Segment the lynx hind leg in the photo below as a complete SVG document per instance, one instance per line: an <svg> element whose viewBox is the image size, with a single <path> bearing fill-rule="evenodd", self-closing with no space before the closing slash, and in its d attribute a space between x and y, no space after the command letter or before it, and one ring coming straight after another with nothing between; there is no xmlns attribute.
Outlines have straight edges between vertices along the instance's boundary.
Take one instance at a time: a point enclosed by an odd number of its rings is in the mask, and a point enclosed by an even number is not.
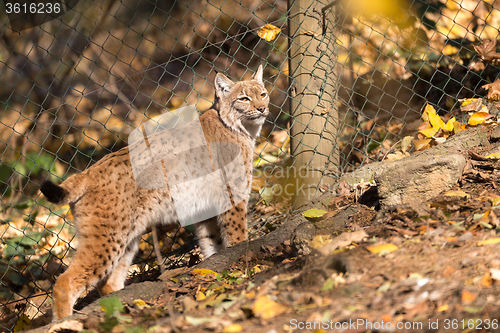
<svg viewBox="0 0 500 333"><path fill-rule="evenodd" d="M124 288L127 275L128 271L137 252L139 243L141 238L139 236L130 242L121 258L119 259L118 263L111 273L101 280L99 282L97 285L97 289L102 296L106 295L110 293Z"/></svg>
<svg viewBox="0 0 500 333"><path fill-rule="evenodd" d="M53 320L56 321L72 314L74 305L76 301L85 290L89 290L110 273L117 264L124 251L120 246L120 242L115 242L111 233L104 232L93 236L80 235L80 244L73 260L66 272L59 276L54 286L52 297L54 301L53 310Z"/></svg>
<svg viewBox="0 0 500 333"><path fill-rule="evenodd" d="M219 216L219 221L221 233L222 240L225 247L229 247L234 245L239 242L243 241L247 239L247 209L246 202L242 201L237 205L232 208Z"/></svg>
<svg viewBox="0 0 500 333"><path fill-rule="evenodd" d="M205 258L207 258L218 252L223 248L223 244L220 233L220 229L217 221L217 217L214 217L202 222L200 222L195 224L195 232L198 239L198 243Z"/></svg>

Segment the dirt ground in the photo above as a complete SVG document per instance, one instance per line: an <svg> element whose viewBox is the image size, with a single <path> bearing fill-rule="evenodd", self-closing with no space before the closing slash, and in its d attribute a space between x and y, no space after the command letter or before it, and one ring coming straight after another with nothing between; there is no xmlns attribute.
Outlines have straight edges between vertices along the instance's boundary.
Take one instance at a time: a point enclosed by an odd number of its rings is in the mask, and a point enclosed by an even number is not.
<svg viewBox="0 0 500 333"><path fill-rule="evenodd" d="M359 192L352 186L340 185L336 193L326 193L306 207L283 217L281 226L262 238L240 244L191 267L170 270L155 281L130 284L123 290L96 301L52 328L51 332L93 331L100 332L391 332L500 332L500 259L496 257L500 250L499 229L500 204L499 161L481 158L482 150L497 149L498 144L492 141L488 147L475 148L465 153L468 165L457 184L450 190L412 208L412 205L384 207L378 205L376 200L359 200ZM353 240L326 251L323 246L340 239L340 235L351 235ZM313 208L322 210L321 216L306 218ZM32 332L44 332L50 329L46 325ZM370 207L359 202L372 202ZM366 195L374 195L371 189ZM356 239L363 232L367 234Z"/></svg>

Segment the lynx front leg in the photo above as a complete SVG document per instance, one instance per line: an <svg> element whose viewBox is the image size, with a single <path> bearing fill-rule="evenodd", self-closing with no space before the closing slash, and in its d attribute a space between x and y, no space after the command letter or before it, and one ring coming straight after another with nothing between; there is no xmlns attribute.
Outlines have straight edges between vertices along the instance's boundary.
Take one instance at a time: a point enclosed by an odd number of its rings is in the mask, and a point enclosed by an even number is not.
<svg viewBox="0 0 500 333"><path fill-rule="evenodd" d="M221 233L222 240L225 247L229 247L234 245L239 242L243 241L247 239L247 206L245 201L243 201L238 204L218 217Z"/></svg>

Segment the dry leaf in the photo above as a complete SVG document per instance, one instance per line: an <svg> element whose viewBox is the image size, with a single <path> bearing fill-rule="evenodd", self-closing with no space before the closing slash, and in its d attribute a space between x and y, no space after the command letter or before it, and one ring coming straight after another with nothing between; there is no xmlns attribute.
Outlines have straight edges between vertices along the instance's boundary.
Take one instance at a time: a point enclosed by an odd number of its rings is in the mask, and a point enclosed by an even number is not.
<svg viewBox="0 0 500 333"><path fill-rule="evenodd" d="M402 139L401 146L401 151L404 153L408 151L408 148L413 140L413 137L411 136L406 136Z"/></svg>
<svg viewBox="0 0 500 333"><path fill-rule="evenodd" d="M468 125L474 126L482 124L484 124L493 117L492 115L487 112L483 111L478 111L480 112L476 112L469 118L468 123Z"/></svg>
<svg viewBox="0 0 500 333"><path fill-rule="evenodd" d="M159 276L159 279L163 281L167 281L176 276L183 274L189 270L189 267L180 267L182 268L178 268L170 270L165 271L164 273Z"/></svg>
<svg viewBox="0 0 500 333"><path fill-rule="evenodd" d="M500 269L490 268L489 273L491 277L491 279L498 281L500 280Z"/></svg>
<svg viewBox="0 0 500 333"><path fill-rule="evenodd" d="M308 220L314 222L319 221L324 215L328 213L327 211L319 209L313 208L314 209L310 209L302 213L303 216Z"/></svg>
<svg viewBox="0 0 500 333"><path fill-rule="evenodd" d="M48 332L48 333L63 332L78 332L82 330L83 330L83 324L80 322L76 320L69 320L58 323L52 326Z"/></svg>
<svg viewBox="0 0 500 333"><path fill-rule="evenodd" d="M425 149L429 148L430 144L430 142L433 140L431 139L426 138L421 140L415 139L413 142L414 146L417 151L425 150Z"/></svg>
<svg viewBox="0 0 500 333"><path fill-rule="evenodd" d="M383 244L368 246L367 248L370 252L376 254L380 254L389 253L394 251L398 249L398 248L396 245L388 243L384 244Z"/></svg>
<svg viewBox="0 0 500 333"><path fill-rule="evenodd" d="M486 240L482 241L480 241L476 244L479 246L490 245L498 243L500 243L500 238L494 238Z"/></svg>
<svg viewBox="0 0 500 333"><path fill-rule="evenodd" d="M463 289L461 298L462 302L466 303L470 303L471 302L475 299L476 295L466 290L464 290Z"/></svg>
<svg viewBox="0 0 500 333"><path fill-rule="evenodd" d="M477 46L473 46L477 53L481 58L481 60L482 60L486 62L493 62L496 60L500 59L500 53L496 52L496 46L497 42L496 38L491 40L483 40L481 44Z"/></svg>
<svg viewBox="0 0 500 333"><path fill-rule="evenodd" d="M451 190L444 193L444 196L455 197L469 198L471 196L465 192L461 190Z"/></svg>
<svg viewBox="0 0 500 333"><path fill-rule="evenodd" d="M272 300L267 296L260 296L255 302L251 309L256 317L260 318L265 320L273 318L287 312L290 308L288 306L278 303Z"/></svg>
<svg viewBox="0 0 500 333"><path fill-rule="evenodd" d="M257 33L260 38L264 39L269 42L275 39L277 36L281 31L281 29L271 24L268 24L258 29Z"/></svg>
<svg viewBox="0 0 500 333"><path fill-rule="evenodd" d="M481 107L483 102L483 98L470 98L462 101L462 103L459 109L463 112L474 112L478 111Z"/></svg>
<svg viewBox="0 0 500 333"><path fill-rule="evenodd" d="M484 156L488 159L500 159L500 152L496 152L498 153L493 153L486 156Z"/></svg>
<svg viewBox="0 0 500 333"><path fill-rule="evenodd" d="M309 247L314 249L318 249L331 242L332 240L331 235L316 235L313 240L309 243Z"/></svg>
<svg viewBox="0 0 500 333"><path fill-rule="evenodd" d="M492 83L484 85L481 87L483 88L489 91L487 96L488 100L493 101L500 101L500 79L497 79Z"/></svg>
<svg viewBox="0 0 500 333"><path fill-rule="evenodd" d="M141 299L135 299L137 300L133 300L133 304L137 306L138 308L142 310L143 309L147 307L149 307L146 303L146 302Z"/></svg>
<svg viewBox="0 0 500 333"><path fill-rule="evenodd" d="M234 323L230 325L225 327L222 331L224 333L237 333L242 331L243 329L243 327L239 324Z"/></svg>
<svg viewBox="0 0 500 333"><path fill-rule="evenodd" d="M209 274L213 274L215 276L218 274L214 271L209 269L197 268L198 269L193 269L190 273L190 274L202 277L204 277Z"/></svg>
<svg viewBox="0 0 500 333"><path fill-rule="evenodd" d="M482 277L480 281L482 286L486 288L487 288L491 287L492 283L492 274L491 276L490 272L486 272Z"/></svg>
<svg viewBox="0 0 500 333"><path fill-rule="evenodd" d="M347 246L354 242L360 242L369 235L363 230L359 230L354 232L345 232L340 235L336 237L330 242L322 247L318 249L318 252L323 255L328 255L338 248L342 248Z"/></svg>

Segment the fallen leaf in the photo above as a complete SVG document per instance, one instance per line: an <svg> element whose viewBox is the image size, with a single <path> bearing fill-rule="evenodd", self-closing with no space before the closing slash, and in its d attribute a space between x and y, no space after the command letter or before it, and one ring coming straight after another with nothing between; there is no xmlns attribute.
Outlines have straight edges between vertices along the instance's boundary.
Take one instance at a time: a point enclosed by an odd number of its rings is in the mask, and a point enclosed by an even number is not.
<svg viewBox="0 0 500 333"><path fill-rule="evenodd" d="M367 249L368 250L372 253L377 254L383 254L392 252L398 249L399 248L395 245L390 243L385 243L387 244L383 244L368 246Z"/></svg>
<svg viewBox="0 0 500 333"><path fill-rule="evenodd" d="M165 271L164 273L159 276L159 279L163 281L167 281L176 276L183 274L189 270L189 267L180 267L182 268L178 268L170 270Z"/></svg>
<svg viewBox="0 0 500 333"><path fill-rule="evenodd" d="M486 272L482 277L480 282L483 287L487 288L491 287L492 283L492 274L491 276L490 272Z"/></svg>
<svg viewBox="0 0 500 333"><path fill-rule="evenodd" d="M408 150L408 148L413 140L413 137L411 136L406 136L402 139L401 144L401 149L403 153L407 152Z"/></svg>
<svg viewBox="0 0 500 333"><path fill-rule="evenodd" d="M278 303L272 300L267 296L260 296L255 302L251 309L256 317L260 318L264 320L270 319L285 313L289 310L288 306Z"/></svg>
<svg viewBox="0 0 500 333"><path fill-rule="evenodd" d="M461 104L461 107L464 107L469 105L473 103L478 101L480 99L476 98L467 98L469 99L464 99Z"/></svg>
<svg viewBox="0 0 500 333"><path fill-rule="evenodd" d="M330 242L322 247L317 249L319 253L325 256L329 255L338 248L342 248L347 246L354 242L360 242L369 235L363 230L359 230L352 232L345 232L340 235L336 237Z"/></svg>
<svg viewBox="0 0 500 333"><path fill-rule="evenodd" d="M204 317L196 318L198 317L185 316L185 321L194 326L198 326L203 324L212 322L217 321L221 320L220 319L215 317L214 318L210 317Z"/></svg>
<svg viewBox="0 0 500 333"><path fill-rule="evenodd" d="M332 240L331 235L316 235L313 239L309 244L309 247L314 249L318 249L331 242Z"/></svg>
<svg viewBox="0 0 500 333"><path fill-rule="evenodd" d="M469 303L473 301L476 297L476 295L466 290L463 290L462 293L461 298L462 302L467 303Z"/></svg>
<svg viewBox="0 0 500 333"><path fill-rule="evenodd" d="M237 333L242 331L243 329L243 327L239 324L235 324L235 323L225 327L222 331L224 333Z"/></svg>
<svg viewBox="0 0 500 333"><path fill-rule="evenodd" d="M383 316L382 314L381 320L386 323L390 322L392 321L392 317L391 314L384 314Z"/></svg>
<svg viewBox="0 0 500 333"><path fill-rule="evenodd" d="M436 311L439 312L443 312L448 310L449 309L449 305L448 304L444 304L446 305L443 305L437 308Z"/></svg>
<svg viewBox="0 0 500 333"><path fill-rule="evenodd" d="M444 193L445 196L454 197L468 198L471 196L465 192L461 190L451 190Z"/></svg>
<svg viewBox="0 0 500 333"><path fill-rule="evenodd" d="M327 214L327 211L319 209L313 208L314 209L310 209L302 213L302 214L306 219L311 220L315 220Z"/></svg>
<svg viewBox="0 0 500 333"><path fill-rule="evenodd" d="M497 41L496 39L492 39L490 40L483 40L480 45L473 45L474 48L477 53L481 58L481 60L488 62L492 62L496 60L500 59L500 53L496 52L496 47Z"/></svg>
<svg viewBox="0 0 500 333"><path fill-rule="evenodd" d="M48 333L63 332L77 332L82 331L84 327L82 323L76 320L68 320L60 323L58 323L52 326L48 332Z"/></svg>
<svg viewBox="0 0 500 333"><path fill-rule="evenodd" d="M425 150L425 149L429 148L430 144L430 143L432 140L433 139L426 138L424 139L415 139L413 142L414 146L417 151Z"/></svg>
<svg viewBox="0 0 500 333"><path fill-rule="evenodd" d="M204 277L209 274L213 274L215 276L218 274L214 271L209 269L198 268L191 270L190 274L198 276Z"/></svg>
<svg viewBox="0 0 500 333"><path fill-rule="evenodd" d="M141 299L135 299L137 300L133 300L133 304L135 304L138 308L142 310L143 309L146 307L150 307L146 304L146 302Z"/></svg>
<svg viewBox="0 0 500 333"><path fill-rule="evenodd" d="M16 332L20 332L22 331L29 330L31 327L31 322L29 318L29 317L24 314L18 318L18 319L14 328L15 333ZM52 327L51 329L49 332L56 332L54 331L56 330L52 331ZM60 324L57 324L53 326L53 327L58 325ZM61 325L65 323L64 321ZM82 328L83 330L83 325Z"/></svg>
<svg viewBox="0 0 500 333"><path fill-rule="evenodd" d="M468 121L468 125L475 126L479 125L484 124L490 120L493 116L487 112L483 111L478 111L480 112L476 112L472 115L471 116Z"/></svg>
<svg viewBox="0 0 500 333"><path fill-rule="evenodd" d="M486 240L482 241L480 241L476 244L479 246L490 245L495 244L500 242L500 238L494 238Z"/></svg>
<svg viewBox="0 0 500 333"><path fill-rule="evenodd" d="M497 79L492 83L481 86L488 91L488 93L487 97L489 101L500 101L500 79Z"/></svg>
<svg viewBox="0 0 500 333"><path fill-rule="evenodd" d="M498 153L493 153L486 156L484 156L488 159L500 159L500 152L496 152Z"/></svg>
<svg viewBox="0 0 500 333"><path fill-rule="evenodd" d="M268 24L258 29L257 33L260 38L264 39L269 42L275 39L277 36L281 31L281 29L271 24Z"/></svg>
<svg viewBox="0 0 500 333"><path fill-rule="evenodd" d="M462 101L462 103L459 109L463 112L475 112L480 110L482 105L483 105L483 99L481 98L470 98Z"/></svg>
<svg viewBox="0 0 500 333"><path fill-rule="evenodd" d="M206 299L206 297L204 293L200 291L198 291L198 293L196 295L196 301L200 301Z"/></svg>

